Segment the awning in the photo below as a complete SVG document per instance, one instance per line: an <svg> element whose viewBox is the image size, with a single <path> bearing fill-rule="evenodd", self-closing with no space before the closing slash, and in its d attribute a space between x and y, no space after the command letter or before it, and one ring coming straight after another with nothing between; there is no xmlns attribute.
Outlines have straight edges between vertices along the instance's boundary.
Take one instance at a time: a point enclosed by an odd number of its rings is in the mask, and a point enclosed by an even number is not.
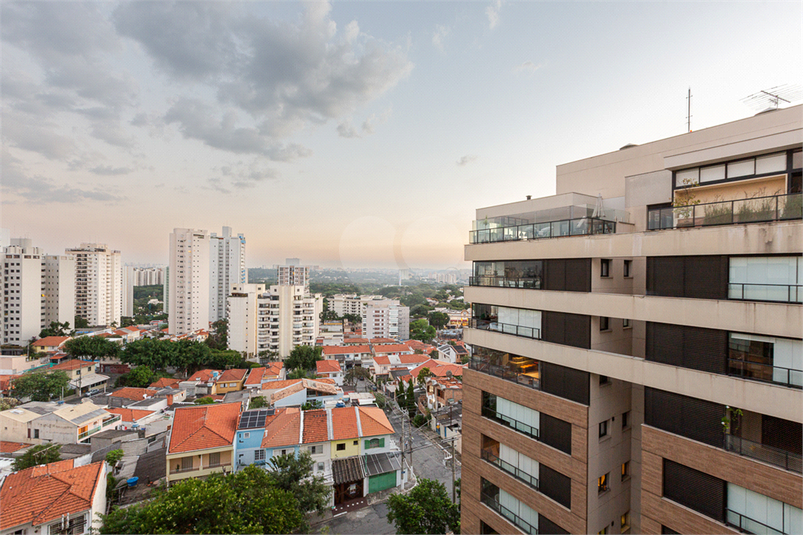
<svg viewBox="0 0 803 535"><path fill-rule="evenodd" d="M344 483L348 483L362 480L366 477L361 457L356 456L342 459L336 459L332 461L332 469L334 484L337 485Z"/></svg>
<svg viewBox="0 0 803 535"><path fill-rule="evenodd" d="M366 472L368 477L394 471L397 471L401 469L400 452L389 452L385 453L365 455L366 465Z"/></svg>
<svg viewBox="0 0 803 535"><path fill-rule="evenodd" d="M93 386L97 384L105 382L109 380L109 377L101 374L94 373L90 373L72 381L70 384L75 388L83 388Z"/></svg>

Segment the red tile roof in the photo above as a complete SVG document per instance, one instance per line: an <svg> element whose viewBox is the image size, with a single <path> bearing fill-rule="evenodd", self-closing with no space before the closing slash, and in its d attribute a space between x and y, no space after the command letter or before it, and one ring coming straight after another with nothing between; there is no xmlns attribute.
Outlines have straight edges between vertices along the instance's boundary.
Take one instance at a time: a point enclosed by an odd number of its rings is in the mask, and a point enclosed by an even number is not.
<svg viewBox="0 0 803 535"><path fill-rule="evenodd" d="M11 381L22 376L18 374L16 375L0 375L0 391L4 391L4 392L9 390L11 386Z"/></svg>
<svg viewBox="0 0 803 535"><path fill-rule="evenodd" d="M365 345L369 343L369 340L365 338L353 337L355 338L345 338L344 340L344 344L349 345L347 344L355 345L353 344Z"/></svg>
<svg viewBox="0 0 803 535"><path fill-rule="evenodd" d="M75 514L91 508L99 480L105 473L103 461L74 468L73 460L66 460L45 465L32 467L7 476L0 491L0 500L4 505L0 523L0 531L29 523L37 526L60 518L65 514Z"/></svg>
<svg viewBox="0 0 803 535"><path fill-rule="evenodd" d="M262 367L257 368L252 368L244 384L247 386L260 385L262 381L264 375L268 368Z"/></svg>
<svg viewBox="0 0 803 535"><path fill-rule="evenodd" d="M336 360L320 360L316 362L316 371L318 374L329 373L337 373L342 372L339 362Z"/></svg>
<svg viewBox="0 0 803 535"><path fill-rule="evenodd" d="M406 344L388 344L386 345L377 345L373 346L373 350L374 354L381 354L406 352L410 352L414 351Z"/></svg>
<svg viewBox="0 0 803 535"><path fill-rule="evenodd" d="M263 390L273 390L282 389L294 384L298 383L302 381L301 379L292 379L288 380L284 380L272 381L267 383L263 386Z"/></svg>
<svg viewBox="0 0 803 535"><path fill-rule="evenodd" d="M381 365L388 365L390 364L390 360L388 356L377 356L373 358L374 362Z"/></svg>
<svg viewBox="0 0 803 535"><path fill-rule="evenodd" d="M90 361L86 361L78 359L72 359L60 363L49 369L54 370L61 370L70 371L86 367L94 366L96 362Z"/></svg>
<svg viewBox="0 0 803 535"><path fill-rule="evenodd" d="M399 341L393 339L387 338L374 338L369 340L369 343L374 344L397 344L398 342Z"/></svg>
<svg viewBox="0 0 803 535"><path fill-rule="evenodd" d="M35 347L58 347L72 338L68 336L64 337L56 336L49 336L36 341L32 345Z"/></svg>
<svg viewBox="0 0 803 535"><path fill-rule="evenodd" d="M220 370L203 369L196 372L186 380L188 381L209 382L213 379L214 373L221 374Z"/></svg>
<svg viewBox="0 0 803 535"><path fill-rule="evenodd" d="M117 408L110 408L106 411L113 414L119 414L121 417L121 421L126 422L135 422L148 416L152 415L154 411L143 410L139 409Z"/></svg>
<svg viewBox="0 0 803 535"><path fill-rule="evenodd" d="M225 371L218 377L217 382L238 382L243 380L248 370L244 369L230 369Z"/></svg>
<svg viewBox="0 0 803 535"><path fill-rule="evenodd" d="M275 447L296 445L299 443L301 418L300 411L297 407L292 407L277 415L266 426L266 432L261 445L262 448L271 448Z"/></svg>
<svg viewBox="0 0 803 535"><path fill-rule="evenodd" d="M410 340L405 342L411 349L416 350L420 350L426 353L430 352L437 349L436 347L429 344L424 343L418 340Z"/></svg>
<svg viewBox="0 0 803 535"><path fill-rule="evenodd" d="M422 363L430 360L430 356L423 354L410 354L406 355L399 355L399 359L402 364Z"/></svg>
<svg viewBox="0 0 803 535"><path fill-rule="evenodd" d="M159 389L164 388L177 388L180 382L178 379L170 378L161 378L148 386L151 388Z"/></svg>
<svg viewBox="0 0 803 535"><path fill-rule="evenodd" d="M111 397L118 397L133 400L141 400L146 398L144 397L152 397L157 395L158 391L154 389L130 387L124 387L110 394Z"/></svg>
<svg viewBox="0 0 803 535"><path fill-rule="evenodd" d="M377 407L358 407L360 415L360 425L363 437L389 434L393 434L395 431L388 419L383 410Z"/></svg>
<svg viewBox="0 0 803 535"><path fill-rule="evenodd" d="M371 351L369 346L364 344L357 344L359 345L337 346L323 346L323 354L326 355L352 354L355 353L370 353Z"/></svg>
<svg viewBox="0 0 803 535"><path fill-rule="evenodd" d="M274 375L278 376L281 372L284 366L282 362L272 362L267 365L268 375Z"/></svg>
<svg viewBox="0 0 803 535"><path fill-rule="evenodd" d="M304 417L303 444L322 442L328 441L328 431L327 414L325 409L316 409L304 411Z"/></svg>
<svg viewBox="0 0 803 535"><path fill-rule="evenodd" d="M339 440L359 437L359 430L357 424L356 407L331 408L332 422L333 440Z"/></svg>
<svg viewBox="0 0 803 535"><path fill-rule="evenodd" d="M191 451L228 446L232 445L236 431L241 405L240 403L218 404L206 405L195 407L177 408L175 412L168 450L168 454L181 453Z"/></svg>
<svg viewBox="0 0 803 535"><path fill-rule="evenodd" d="M32 446L29 444L18 442L0 441L0 453L6 454L11 453L27 447Z"/></svg>

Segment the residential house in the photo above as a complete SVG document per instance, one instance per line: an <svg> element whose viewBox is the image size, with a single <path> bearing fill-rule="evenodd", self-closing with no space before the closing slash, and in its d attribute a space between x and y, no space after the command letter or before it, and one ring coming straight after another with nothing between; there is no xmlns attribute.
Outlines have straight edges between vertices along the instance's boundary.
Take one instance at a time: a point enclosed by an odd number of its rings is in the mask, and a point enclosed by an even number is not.
<svg viewBox="0 0 803 535"><path fill-rule="evenodd" d="M67 373L70 379L70 386L80 394L84 393L91 389L105 389L109 378L108 376L96 373L97 362L77 359L70 359L62 362L49 369L52 371L63 371Z"/></svg>
<svg viewBox="0 0 803 535"><path fill-rule="evenodd" d="M67 341L73 338L69 336L47 336L36 341L31 345L33 350L36 352L48 352L57 351L62 348Z"/></svg>
<svg viewBox="0 0 803 535"><path fill-rule="evenodd" d="M14 408L0 412L0 430L2 430L2 438L7 441L18 442L28 441L37 444L42 441L37 432L36 439L29 438L29 432L30 431L29 424L41 416L41 414L19 406Z"/></svg>
<svg viewBox="0 0 803 535"><path fill-rule="evenodd" d="M326 378L333 379L338 386L342 386L344 381L344 375L339 362L336 360L320 360L316 362L316 373L319 378Z"/></svg>
<svg viewBox="0 0 803 535"><path fill-rule="evenodd" d="M364 360L371 360L373 357L370 346L367 344L359 344L337 345L325 346L322 348L324 359L333 359L338 361L343 369L348 369L356 365L362 366Z"/></svg>
<svg viewBox="0 0 803 535"><path fill-rule="evenodd" d="M294 380L278 381L267 383L263 386L262 395L271 401L272 406L277 407L300 406L308 402L318 401L325 405L327 403L335 403L343 398L343 390L330 379L296 379Z"/></svg>
<svg viewBox="0 0 803 535"><path fill-rule="evenodd" d="M425 389L426 387L427 408L432 411L457 402L462 402L462 381L458 380L453 377L445 377L431 376L426 378Z"/></svg>
<svg viewBox="0 0 803 535"><path fill-rule="evenodd" d="M107 408L107 412L120 416L120 424L125 428L131 428L143 426L154 419L154 417L159 417L159 413L156 411L137 409L127 408Z"/></svg>
<svg viewBox="0 0 803 535"><path fill-rule="evenodd" d="M233 392L243 390L243 387L248 370L244 369L230 369L223 372L217 379L214 384L214 389L213 394L224 395L229 392Z"/></svg>
<svg viewBox="0 0 803 535"><path fill-rule="evenodd" d="M123 387L109 394L108 404L113 407L123 407L144 399L156 397L158 393L158 390L150 388L128 387Z"/></svg>
<svg viewBox="0 0 803 535"><path fill-rule="evenodd" d="M277 381L283 381L286 375L286 371L283 366L283 362L273 362L264 367L252 368L250 371L244 383L244 388L249 389L261 389L267 383Z"/></svg>
<svg viewBox="0 0 803 535"><path fill-rule="evenodd" d="M0 535L78 535L99 529L101 525L99 514L106 514L106 502L107 465L103 461L76 467L74 460L64 460L53 463L31 467L11 474L4 479L0 491L0 501L3 505L0 517Z"/></svg>
<svg viewBox="0 0 803 535"><path fill-rule="evenodd" d="M204 369L196 372L185 381L180 382L180 388L187 391L187 396L200 396L209 394L213 394L214 384L217 378L221 374L221 370Z"/></svg>
<svg viewBox="0 0 803 535"><path fill-rule="evenodd" d="M281 411L277 411L274 417L269 420L265 428L265 433L261 445L266 460L283 455L297 455L302 438L301 433L301 427L302 411L297 407L288 407Z"/></svg>
<svg viewBox="0 0 803 535"><path fill-rule="evenodd" d="M166 456L168 485L187 478L204 478L214 472L229 472L233 471L234 443L241 407L240 403L228 403L176 408Z"/></svg>
<svg viewBox="0 0 803 535"><path fill-rule="evenodd" d="M14 375L19 374L36 369L45 367L49 365L50 359L47 354L39 353L31 354L30 360L25 354L17 355L0 355L0 374L5 375Z"/></svg>
<svg viewBox="0 0 803 535"><path fill-rule="evenodd" d="M324 478L325 482L329 485L333 484L331 465L331 447L329 442L332 438L330 420L331 411L324 409L316 409L303 412L303 427L301 452L306 451L311 455L313 462L313 474Z"/></svg>
<svg viewBox="0 0 803 535"><path fill-rule="evenodd" d="M240 470L244 467L252 464L263 465L267 462L265 451L262 447L262 441L265 435L265 427L269 420L273 419L278 411L271 409L260 408L243 411L239 417L234 445L234 451L236 460L235 471Z"/></svg>
<svg viewBox="0 0 803 535"><path fill-rule="evenodd" d="M120 421L119 416L113 415L91 402L86 402L73 405L50 402L30 402L0 413L0 421L3 427L3 436L5 440L33 442L37 444L43 442L55 442L63 444L73 444L88 440L91 435L104 430L117 428Z"/></svg>
<svg viewBox="0 0 803 535"><path fill-rule="evenodd" d="M446 361L453 363L457 362L458 358L456 348L449 344L444 344L437 347L438 359Z"/></svg>
<svg viewBox="0 0 803 535"><path fill-rule="evenodd" d="M149 385L149 388L158 390L164 388L172 388L179 389L181 381L177 379L171 378L161 378Z"/></svg>

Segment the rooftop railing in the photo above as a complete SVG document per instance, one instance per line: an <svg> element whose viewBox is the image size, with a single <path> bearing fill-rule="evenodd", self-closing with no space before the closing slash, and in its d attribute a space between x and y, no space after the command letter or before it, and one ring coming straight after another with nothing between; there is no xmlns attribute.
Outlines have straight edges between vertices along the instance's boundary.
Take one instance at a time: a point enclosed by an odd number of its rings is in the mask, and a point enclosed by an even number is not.
<svg viewBox="0 0 803 535"><path fill-rule="evenodd" d="M725 449L743 456L748 457L797 473L803 473L803 459L801 455L770 446L755 442L729 434L725 434Z"/></svg>
<svg viewBox="0 0 803 535"><path fill-rule="evenodd" d="M648 230L657 230L739 224L757 222L764 222L803 219L803 194L799 193L789 194L724 201L692 205L662 208L649 210L648 215Z"/></svg>
<svg viewBox="0 0 803 535"><path fill-rule="evenodd" d="M589 217L539 223L531 223L482 229L470 231L469 244L489 243L509 241L547 239L561 237L600 234L612 234L616 232L616 222Z"/></svg>

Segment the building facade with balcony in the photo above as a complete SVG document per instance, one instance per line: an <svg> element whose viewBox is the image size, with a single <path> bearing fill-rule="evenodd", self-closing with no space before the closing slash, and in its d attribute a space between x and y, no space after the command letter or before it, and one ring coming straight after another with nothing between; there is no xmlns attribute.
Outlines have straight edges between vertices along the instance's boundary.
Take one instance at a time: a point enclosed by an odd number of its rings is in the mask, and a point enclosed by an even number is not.
<svg viewBox="0 0 803 535"><path fill-rule="evenodd" d="M474 270L464 298L473 304L471 325L463 337L475 352L463 378L462 530L474 533L797 533L803 528L802 440L803 432L803 336L801 171L803 167L801 107L797 106L686 134L558 166L556 196L479 209L464 253Z"/></svg>
<svg viewBox="0 0 803 535"><path fill-rule="evenodd" d="M81 317L87 321L90 326L107 326L113 323L120 324L123 307L123 270L120 251L110 249L106 244L92 243L82 243L79 247L66 250L66 254L75 258L75 315Z"/></svg>
<svg viewBox="0 0 803 535"><path fill-rule="evenodd" d="M195 229L177 228L169 235L169 270L166 279L166 291L165 308L168 312L168 330L171 335L179 335L209 328L210 290L210 239L208 231Z"/></svg>
<svg viewBox="0 0 803 535"><path fill-rule="evenodd" d="M209 256L210 260L209 271L210 288L209 295L209 321L213 322L226 318L227 308L227 298L231 291L233 285L243 285L247 283L247 273L245 261L246 247L246 240L243 234L233 236L231 227L224 226L219 237L215 232L210 235Z"/></svg>
<svg viewBox="0 0 803 535"><path fill-rule="evenodd" d="M248 304L241 304L243 300L249 300L248 294L244 297L230 298L230 329L239 336L248 336L249 341L236 343L246 346L255 345L257 354L263 351L277 352L281 358L286 358L294 348L302 345L315 346L319 331L320 315L323 309L323 299L321 294L310 294L304 285L272 285L266 291L256 294L256 330L246 334L247 327L240 322L251 321L251 315L240 312Z"/></svg>

